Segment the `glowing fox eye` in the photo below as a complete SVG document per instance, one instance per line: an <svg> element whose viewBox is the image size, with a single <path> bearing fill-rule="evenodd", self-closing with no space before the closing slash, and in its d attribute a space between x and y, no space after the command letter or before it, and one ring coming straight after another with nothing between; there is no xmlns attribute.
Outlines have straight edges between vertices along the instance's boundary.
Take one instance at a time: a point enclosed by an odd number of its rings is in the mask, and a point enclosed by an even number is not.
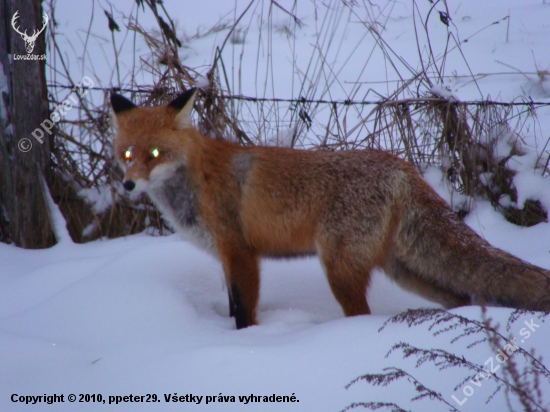
<svg viewBox="0 0 550 412"><path fill-rule="evenodd" d="M155 158L157 158L160 154L160 150L159 152L158 148L153 148L151 151L151 155Z"/></svg>
<svg viewBox="0 0 550 412"><path fill-rule="evenodd" d="M130 149L127 149L124 153L124 157L127 161L128 160L131 158L131 153Z"/></svg>

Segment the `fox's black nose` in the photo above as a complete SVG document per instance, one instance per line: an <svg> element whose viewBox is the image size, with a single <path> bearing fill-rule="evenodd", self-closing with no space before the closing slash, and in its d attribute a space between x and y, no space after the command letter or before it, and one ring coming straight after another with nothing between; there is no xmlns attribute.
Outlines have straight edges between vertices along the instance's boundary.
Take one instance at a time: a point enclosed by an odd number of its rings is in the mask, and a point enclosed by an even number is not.
<svg viewBox="0 0 550 412"><path fill-rule="evenodd" d="M132 191L135 187L135 182L131 180L126 180L123 184L124 188L128 191Z"/></svg>

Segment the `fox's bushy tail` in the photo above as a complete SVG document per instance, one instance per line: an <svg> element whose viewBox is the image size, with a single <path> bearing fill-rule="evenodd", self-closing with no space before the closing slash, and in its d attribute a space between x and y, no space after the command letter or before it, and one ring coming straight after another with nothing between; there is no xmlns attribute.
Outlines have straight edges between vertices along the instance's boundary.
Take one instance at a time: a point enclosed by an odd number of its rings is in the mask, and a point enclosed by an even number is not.
<svg viewBox="0 0 550 412"><path fill-rule="evenodd" d="M461 221L448 207L442 199L428 191L419 190L425 194L414 198L410 207L402 213L402 218L397 229L394 256L396 268L408 271L421 280L450 296L447 306L457 306L460 301L474 297L479 303L500 305L520 309L544 311L550 311L550 271L540 268L492 246Z"/></svg>

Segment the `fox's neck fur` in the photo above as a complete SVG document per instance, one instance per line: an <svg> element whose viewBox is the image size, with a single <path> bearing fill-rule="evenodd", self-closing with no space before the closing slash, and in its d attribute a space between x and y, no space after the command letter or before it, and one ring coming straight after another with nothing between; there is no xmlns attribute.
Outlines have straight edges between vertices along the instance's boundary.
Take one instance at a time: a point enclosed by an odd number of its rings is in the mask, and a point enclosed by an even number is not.
<svg viewBox="0 0 550 412"><path fill-rule="evenodd" d="M211 177L217 174L220 181L228 180L229 176L223 177L223 172L215 164L236 145L215 140L205 136L190 128L185 135L190 139L185 139L184 152L173 157L171 162L165 165L159 165L152 171L147 192L155 204L175 231L200 248L216 256L217 252L207 224L198 214L200 194L204 186Z"/></svg>

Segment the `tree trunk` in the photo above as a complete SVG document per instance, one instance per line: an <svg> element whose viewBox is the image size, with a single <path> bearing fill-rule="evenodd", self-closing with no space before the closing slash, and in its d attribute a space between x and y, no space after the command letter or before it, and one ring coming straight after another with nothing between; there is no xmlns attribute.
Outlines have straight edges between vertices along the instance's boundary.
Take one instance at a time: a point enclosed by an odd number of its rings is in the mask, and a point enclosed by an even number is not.
<svg viewBox="0 0 550 412"><path fill-rule="evenodd" d="M47 205L44 198L42 181L50 182L50 147L53 137L41 126L45 120L49 121L49 114L45 74L45 60L40 60L40 56L45 55L45 39L47 28L37 36L32 52L29 51L30 46L16 30L31 35L44 27L41 0L0 0L0 90L1 94L0 109L0 241L27 248L42 248L52 246L55 242ZM25 60L18 57L34 56L37 60ZM53 27L51 20L48 25ZM12 26L12 19L16 20Z"/></svg>

